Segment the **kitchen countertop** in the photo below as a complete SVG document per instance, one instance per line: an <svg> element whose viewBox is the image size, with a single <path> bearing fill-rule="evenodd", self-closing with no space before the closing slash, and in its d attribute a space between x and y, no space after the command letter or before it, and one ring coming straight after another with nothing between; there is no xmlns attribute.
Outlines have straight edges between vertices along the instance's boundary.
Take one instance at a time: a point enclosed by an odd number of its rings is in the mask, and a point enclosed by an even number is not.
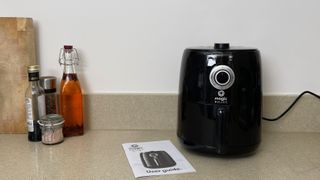
<svg viewBox="0 0 320 180"><path fill-rule="evenodd" d="M299 133L277 132L264 132L262 135L262 142L257 152L253 155L245 157L231 157L225 158L201 154L189 151L183 148L178 142L175 131L171 130L89 130L82 136L67 138L63 143L56 145L44 145L40 142L27 142L27 134L0 134L0 179L46 179L50 180L55 179L134 179L133 174L121 145L128 142L137 142L161 140L171 140L198 172L192 173L151 177L147 177L147 179L174 179L178 180L199 179L274 179L319 179L320 175L320 133Z"/></svg>

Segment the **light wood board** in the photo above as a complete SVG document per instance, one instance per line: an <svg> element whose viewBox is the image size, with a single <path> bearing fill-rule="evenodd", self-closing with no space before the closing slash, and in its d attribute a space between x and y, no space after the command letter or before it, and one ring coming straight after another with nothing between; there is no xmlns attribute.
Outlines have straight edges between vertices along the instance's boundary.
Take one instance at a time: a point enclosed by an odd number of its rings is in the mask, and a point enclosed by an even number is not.
<svg viewBox="0 0 320 180"><path fill-rule="evenodd" d="M35 40L33 24L33 20L29 18L0 17L0 133L26 133L26 126L24 100L25 92L28 86L27 66L36 63L35 52Z"/></svg>

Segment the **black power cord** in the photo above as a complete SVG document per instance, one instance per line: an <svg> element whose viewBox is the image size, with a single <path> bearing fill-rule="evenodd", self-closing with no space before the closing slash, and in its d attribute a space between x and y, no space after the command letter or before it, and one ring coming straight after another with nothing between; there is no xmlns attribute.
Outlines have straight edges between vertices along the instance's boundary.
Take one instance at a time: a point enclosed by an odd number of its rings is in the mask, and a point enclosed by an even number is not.
<svg viewBox="0 0 320 180"><path fill-rule="evenodd" d="M275 118L270 118L262 117L263 120L270 121L274 121L278 120L284 116L298 101L304 94L310 94L314 96L319 99L320 99L320 96L312 92L308 91L305 91L301 93L293 102L284 112L277 117Z"/></svg>

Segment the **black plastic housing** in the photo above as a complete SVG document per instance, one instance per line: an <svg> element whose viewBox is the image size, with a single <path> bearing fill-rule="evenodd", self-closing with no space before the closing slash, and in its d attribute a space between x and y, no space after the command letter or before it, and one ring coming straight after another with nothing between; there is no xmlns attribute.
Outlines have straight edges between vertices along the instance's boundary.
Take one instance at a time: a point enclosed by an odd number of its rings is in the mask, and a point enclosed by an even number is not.
<svg viewBox="0 0 320 180"><path fill-rule="evenodd" d="M182 143L187 147L192 149L219 154L244 154L254 152L257 148L261 139L261 113L262 97L261 78L260 55L258 49L232 47L216 44L214 47L201 47L185 49L181 65L179 90L178 109L178 129L177 134Z"/></svg>

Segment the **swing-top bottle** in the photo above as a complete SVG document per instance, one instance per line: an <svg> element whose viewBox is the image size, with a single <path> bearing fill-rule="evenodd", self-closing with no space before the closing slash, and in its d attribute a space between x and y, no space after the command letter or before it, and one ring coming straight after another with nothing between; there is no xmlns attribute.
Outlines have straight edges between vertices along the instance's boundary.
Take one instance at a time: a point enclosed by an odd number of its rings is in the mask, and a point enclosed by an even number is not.
<svg viewBox="0 0 320 180"><path fill-rule="evenodd" d="M70 45L66 45L60 50L59 61L60 65L63 65L63 74L61 82L60 91L60 112L63 117L65 121L63 129L63 133L65 137L72 136L83 135L84 131L83 107L83 99L81 87L77 75L75 66L79 64L79 57L77 51L74 47Z"/></svg>

